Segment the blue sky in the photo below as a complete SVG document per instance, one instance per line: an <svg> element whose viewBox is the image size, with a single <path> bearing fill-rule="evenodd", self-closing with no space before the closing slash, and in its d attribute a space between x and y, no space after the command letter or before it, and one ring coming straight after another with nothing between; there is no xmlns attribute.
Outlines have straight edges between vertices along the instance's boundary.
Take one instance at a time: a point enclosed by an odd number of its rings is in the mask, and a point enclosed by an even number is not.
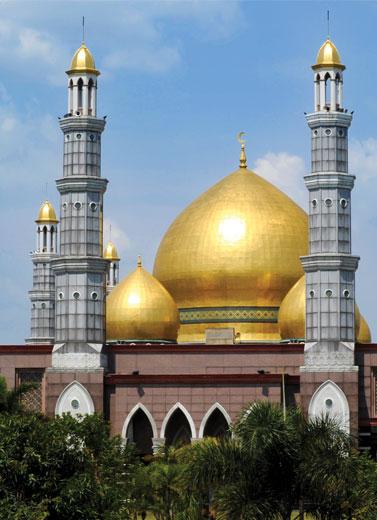
<svg viewBox="0 0 377 520"><path fill-rule="evenodd" d="M362 256L357 277L357 302L377 338L377 271L375 266L377 253L377 90L377 41L376 36L377 2L306 1L294 2L181 1L100 2L7 2L1 4L0 35L0 205L1 239L0 317L1 343L22 343L29 332L29 303L27 294L32 282L32 265L28 254L35 246L35 218L42 200L47 196L58 208L58 197L54 182L62 173L62 138L57 119L66 112L66 71L73 54L81 42L81 16L86 16L86 41L101 72L99 90L99 113L107 116L108 123L102 142L102 173L110 182L105 201L105 231L112 225L112 237L122 256L121 275L134 268L137 254L142 254L146 268L151 270L158 244L171 221L192 199L237 167L239 147L234 135L241 130L246 132L249 165L287 193L305 208L307 196L302 177L308 171L310 140L303 113L312 109L312 74L310 66L326 36L326 9L331 11L331 35L347 68L345 75L345 106L356 111L350 133L350 171L358 176L353 197L353 252Z"/></svg>

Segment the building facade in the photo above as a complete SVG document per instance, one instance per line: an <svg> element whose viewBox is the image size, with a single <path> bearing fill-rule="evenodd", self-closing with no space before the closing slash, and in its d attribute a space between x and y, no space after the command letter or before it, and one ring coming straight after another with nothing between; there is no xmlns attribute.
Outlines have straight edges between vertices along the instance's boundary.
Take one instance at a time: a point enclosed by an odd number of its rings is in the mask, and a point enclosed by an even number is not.
<svg viewBox="0 0 377 520"><path fill-rule="evenodd" d="M105 128L105 119L97 115L98 72L89 49L83 43L73 58L68 74L68 111L60 120L64 142L63 177L56 182L60 195L59 222L50 201L43 204L37 219L37 250L32 254L31 333L25 345L0 346L0 370L11 387L25 381L36 381L40 384L28 397L28 405L50 415L100 413L111 421L112 431L136 443L140 454L152 453L159 445L190 441L207 436L226 436L229 426L252 401L266 399L286 406L298 405L312 417L328 413L356 438L361 448L376 451L377 416L377 345L371 342L370 331L355 302L355 275L359 259L351 250L351 193L356 177L348 172L348 132L353 118L343 104L344 65L334 44L327 39L318 52L314 73L314 111L306 116L311 135L312 167L305 179L309 194L308 215L287 196L247 167L245 144L240 133L241 152L239 167L195 200L173 222L163 238L157 253L153 274L146 272L139 257L135 271L119 280L119 256L114 244L103 245L104 195L108 181L101 176L101 135Z"/></svg>

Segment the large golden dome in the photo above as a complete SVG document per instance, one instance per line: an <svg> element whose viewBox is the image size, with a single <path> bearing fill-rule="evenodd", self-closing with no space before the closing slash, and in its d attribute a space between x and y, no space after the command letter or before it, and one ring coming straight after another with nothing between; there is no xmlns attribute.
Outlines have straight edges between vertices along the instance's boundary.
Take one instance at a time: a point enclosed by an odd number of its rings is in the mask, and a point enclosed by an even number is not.
<svg viewBox="0 0 377 520"><path fill-rule="evenodd" d="M215 327L234 327L241 340L280 340L277 322L278 307L289 289L303 274L299 256L307 253L307 214L287 196L268 182L246 168L246 158L240 168L216 184L187 207L175 220L166 233L159 247L155 261L154 274L171 293L179 308L181 324L179 342L204 341L205 329Z"/></svg>
<svg viewBox="0 0 377 520"><path fill-rule="evenodd" d="M279 329L282 340L297 339L303 340L305 337L305 316L306 312L305 291L305 275L303 275L293 286L288 292L281 305L279 313ZM360 343L371 343L371 335L369 327L367 323L361 314L357 305L355 307L355 323L356 341Z"/></svg>
<svg viewBox="0 0 377 520"><path fill-rule="evenodd" d="M115 287L107 298L106 313L106 333L107 341L164 341L175 342L177 338L179 323L178 311L174 301L166 289L162 286L160 282L144 269L139 260L137 269L126 277Z"/></svg>

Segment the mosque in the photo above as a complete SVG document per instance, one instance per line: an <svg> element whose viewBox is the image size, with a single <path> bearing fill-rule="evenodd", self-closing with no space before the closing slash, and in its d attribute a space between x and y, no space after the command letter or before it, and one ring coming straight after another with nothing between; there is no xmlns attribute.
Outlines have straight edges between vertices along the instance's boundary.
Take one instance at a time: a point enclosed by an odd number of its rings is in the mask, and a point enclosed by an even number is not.
<svg viewBox="0 0 377 520"><path fill-rule="evenodd" d="M268 399L285 407L296 404L312 417L327 412L354 436L362 449L377 450L377 344L372 344L370 330L355 301L355 273L360 259L351 252L351 194L356 176L348 172L348 133L353 117L343 105L343 79L345 67L333 42L329 38L321 45L314 66L314 108L306 116L311 138L311 172L304 177L308 192L308 215L291 199L248 167L243 133L238 134L241 150L238 168L197 198L177 216L162 239L155 260L153 274L145 270L139 257L131 274L119 280L119 257L115 244L103 244L103 201L108 181L101 176L101 136L107 121L96 113L99 73L92 55L84 43L77 49L68 71L68 109L59 122L64 141L63 176L56 182L60 197L59 218L50 201L44 201L36 220L36 248L32 255L33 284L29 294L31 305L31 334L24 345L0 345L0 371L12 387L28 380L39 383L25 398L28 406L51 415L69 412L73 415L98 412L111 421L112 431L135 443L141 455L152 453L158 446L227 434L229 426L252 400Z"/></svg>

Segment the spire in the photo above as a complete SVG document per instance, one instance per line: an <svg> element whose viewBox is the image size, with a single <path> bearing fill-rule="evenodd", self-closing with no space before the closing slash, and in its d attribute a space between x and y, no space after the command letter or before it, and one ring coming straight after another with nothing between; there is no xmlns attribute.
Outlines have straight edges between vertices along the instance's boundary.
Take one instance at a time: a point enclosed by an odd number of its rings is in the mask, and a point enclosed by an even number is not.
<svg viewBox="0 0 377 520"><path fill-rule="evenodd" d="M141 255L138 255L137 260L137 267L140 268L142 267L142 259Z"/></svg>
<svg viewBox="0 0 377 520"><path fill-rule="evenodd" d="M240 144L241 144L240 163L240 165L239 163L240 168L247 168L247 162L245 150L245 141L243 138L243 137L245 134L245 132L239 132L237 135L237 139Z"/></svg>

